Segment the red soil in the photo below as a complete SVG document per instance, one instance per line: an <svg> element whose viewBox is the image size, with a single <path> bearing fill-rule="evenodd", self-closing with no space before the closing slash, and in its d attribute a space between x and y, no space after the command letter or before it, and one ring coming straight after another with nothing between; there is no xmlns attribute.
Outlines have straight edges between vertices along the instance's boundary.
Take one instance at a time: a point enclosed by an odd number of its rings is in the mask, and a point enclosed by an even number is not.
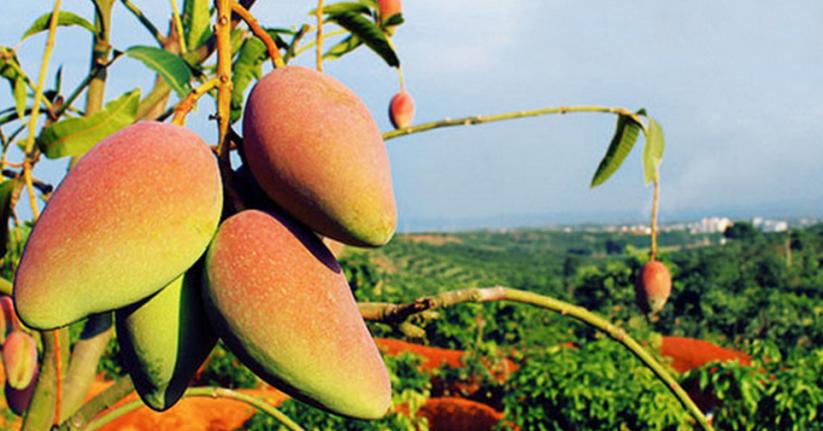
<svg viewBox="0 0 823 431"><path fill-rule="evenodd" d="M678 372L683 373L702 366L709 362L716 361L730 361L735 360L744 365L751 365L751 357L744 353L718 346L710 342L697 339L680 337L662 337L661 355L672 359L672 367Z"/></svg>
<svg viewBox="0 0 823 431"><path fill-rule="evenodd" d="M380 350L386 354L391 355L398 355L407 352L416 354L424 357L424 362L420 365L423 371L431 372L444 365L454 368L463 368L465 365L462 360L465 351L425 346L394 339L377 338L375 340ZM504 381L520 367L510 359L503 359L499 365L489 367L491 372L500 382Z"/></svg>
<svg viewBox="0 0 823 431"><path fill-rule="evenodd" d="M430 398L417 414L427 418L431 431L449 431L466 430L479 431L492 430L503 418L503 414L484 404L459 398L442 397L444 398Z"/></svg>

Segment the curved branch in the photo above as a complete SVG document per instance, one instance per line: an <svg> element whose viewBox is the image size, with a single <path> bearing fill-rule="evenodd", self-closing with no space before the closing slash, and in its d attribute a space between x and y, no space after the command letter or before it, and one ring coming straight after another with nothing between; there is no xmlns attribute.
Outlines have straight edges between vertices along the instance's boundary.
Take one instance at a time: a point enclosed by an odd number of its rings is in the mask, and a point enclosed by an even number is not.
<svg viewBox="0 0 823 431"><path fill-rule="evenodd" d="M113 384L86 403L73 415L68 419L62 422L57 429L59 431L84 429L99 413L108 409L131 393L134 389L130 378L127 376L119 379Z"/></svg>
<svg viewBox="0 0 823 431"><path fill-rule="evenodd" d="M263 42L266 47L274 68L282 68L285 64L279 53L279 49L271 35L262 28L256 18L249 11L236 1L232 1L231 6L232 12L239 16L244 21L255 36Z"/></svg>
<svg viewBox="0 0 823 431"><path fill-rule="evenodd" d="M556 114L579 113L583 112L590 113L602 113L615 114L630 117L639 124L643 124L635 113L625 108L619 107L610 107L594 105L584 105L580 106L571 106L551 107L533 110L523 111L517 111L499 114L489 115L479 115L453 119L447 118L442 120L419 124L411 127L390 131L383 133L383 139L388 140L403 136L445 127L466 126L531 117Z"/></svg>
<svg viewBox="0 0 823 431"><path fill-rule="evenodd" d="M702 412L678 383L655 358L621 328L598 316L582 307L530 292L498 286L493 287L469 289L445 292L420 299L408 304L364 303L359 304L364 319L373 321L394 322L403 316L407 317L426 310L464 303L476 302L507 301L531 305L556 312L573 318L603 332L623 345L660 379L675 397L704 430L713 430Z"/></svg>

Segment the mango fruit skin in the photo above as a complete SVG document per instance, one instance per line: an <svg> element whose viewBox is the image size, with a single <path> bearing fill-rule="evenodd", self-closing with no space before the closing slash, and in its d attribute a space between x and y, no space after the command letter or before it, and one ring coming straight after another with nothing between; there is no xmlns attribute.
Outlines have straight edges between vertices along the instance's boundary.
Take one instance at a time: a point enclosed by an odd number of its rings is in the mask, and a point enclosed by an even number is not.
<svg viewBox="0 0 823 431"><path fill-rule="evenodd" d="M396 229L397 215L388 156L382 136L366 106L351 90L335 79L310 69L296 66L288 66L270 72L257 83L247 101L243 122L244 140L243 150L251 172L267 195L280 207L315 231L350 245L372 247L383 245L390 240Z"/></svg>
<svg viewBox="0 0 823 431"><path fill-rule="evenodd" d="M38 329L50 329L64 326L93 314L113 310L136 302L156 292L188 269L203 253L216 230L222 207L222 187L217 163L209 148L196 134L181 127L155 122L143 122L128 127L104 139L82 157L53 194L27 243L14 280L14 300L19 317L27 326Z"/></svg>
<svg viewBox="0 0 823 431"><path fill-rule="evenodd" d="M411 126L414 118L415 110L415 104L410 94L404 91L400 91L392 97L389 107L389 117L392 124L396 129L402 129Z"/></svg>
<svg viewBox="0 0 823 431"><path fill-rule="evenodd" d="M8 406L16 415L21 416L27 411L39 376L39 367L35 372L31 380L27 386L21 389L15 389L7 381L4 386L4 395Z"/></svg>
<svg viewBox="0 0 823 431"><path fill-rule="evenodd" d="M6 382L12 389L25 389L34 379L38 368L36 343L32 336L27 333L20 330L15 330L10 333L3 346L2 354L3 364L6 376Z"/></svg>
<svg viewBox="0 0 823 431"><path fill-rule="evenodd" d="M176 279L156 294L140 302L116 311L115 315L117 338L124 364L141 399L153 410L164 411L176 403L182 396L197 370L217 343L217 338L210 326L202 304L201 287L202 266L196 264L192 269Z"/></svg>
<svg viewBox="0 0 823 431"><path fill-rule="evenodd" d="M652 260L646 263L641 269L636 280L636 300L638 305L644 312L656 314L662 310L671 293L671 286L672 282L671 275L667 267L662 262Z"/></svg>
<svg viewBox="0 0 823 431"><path fill-rule="evenodd" d="M381 21L385 21L394 15L402 12L402 0L378 0L378 5L380 16Z"/></svg>
<svg viewBox="0 0 823 431"><path fill-rule="evenodd" d="M389 377L378 350L362 318L341 268L316 235L284 214L247 210L234 215L222 224L206 256L204 294L206 308L214 328L226 345L248 367L264 380L296 398L338 414L361 419L374 419L384 416L392 402Z"/></svg>

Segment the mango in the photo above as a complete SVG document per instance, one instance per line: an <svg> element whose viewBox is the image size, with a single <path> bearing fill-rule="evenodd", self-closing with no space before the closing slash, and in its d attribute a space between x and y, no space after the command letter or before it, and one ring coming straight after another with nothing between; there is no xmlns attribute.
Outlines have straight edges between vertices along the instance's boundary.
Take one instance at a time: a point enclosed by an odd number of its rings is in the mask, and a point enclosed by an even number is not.
<svg viewBox="0 0 823 431"><path fill-rule="evenodd" d="M397 14L402 13L402 0L378 0L378 6L380 15L380 19L384 22L393 16Z"/></svg>
<svg viewBox="0 0 823 431"><path fill-rule="evenodd" d="M396 129L400 129L409 127L414 119L415 107L412 97L406 91L401 91L394 95L390 102L389 109L389 117L392 124Z"/></svg>
<svg viewBox="0 0 823 431"><path fill-rule="evenodd" d="M34 375L29 384L25 387L21 389L14 389L7 381L4 386L4 394L8 407L17 415L22 416L28 408L31 401L39 373L39 369L35 369Z"/></svg>
<svg viewBox="0 0 823 431"><path fill-rule="evenodd" d="M28 333L18 330L11 332L3 346L2 356L7 382L13 389L24 389L31 383L37 371L37 349L35 340Z"/></svg>
<svg viewBox="0 0 823 431"><path fill-rule="evenodd" d="M248 98L243 123L244 139L243 150L251 172L267 195L280 207L318 233L355 246L380 246L389 241L395 232L397 216L387 152L379 130L365 105L351 90L335 79L310 69L294 66L289 66L271 71L257 83Z"/></svg>
<svg viewBox="0 0 823 431"><path fill-rule="evenodd" d="M145 122L130 126L104 139L83 156L55 191L34 227L23 253L14 282L14 300L19 317L27 326L39 329L50 329L63 326L91 315L120 308L145 298L161 289L189 268L204 252L216 229L222 209L222 187L217 163L208 146L194 133L178 126L154 122Z"/></svg>
<svg viewBox="0 0 823 431"><path fill-rule="evenodd" d="M12 300L10 296L5 296L0 297L0 320L0 344L4 343L8 334L10 332L18 327L17 319Z"/></svg>
<svg viewBox="0 0 823 431"><path fill-rule="evenodd" d="M641 269L636 280L635 288L636 292L636 301L639 307L646 313L656 314L662 310L671 293L671 286L672 282L671 275L667 267L663 263L653 260L646 263Z"/></svg>
<svg viewBox="0 0 823 431"><path fill-rule="evenodd" d="M157 411L166 410L179 400L197 371L217 342L217 338L210 326L201 301L201 285L202 265L195 265L192 269L176 279L155 295L140 302L116 311L115 315L117 336L123 362L139 395L146 405Z"/></svg>
<svg viewBox="0 0 823 431"><path fill-rule="evenodd" d="M294 397L335 413L355 418L372 419L382 417L390 407L391 397L389 377L378 350L362 318L342 270L332 255L315 234L285 214L248 210L230 217L221 226L206 255L204 301L213 326L228 348L248 367L267 382Z"/></svg>

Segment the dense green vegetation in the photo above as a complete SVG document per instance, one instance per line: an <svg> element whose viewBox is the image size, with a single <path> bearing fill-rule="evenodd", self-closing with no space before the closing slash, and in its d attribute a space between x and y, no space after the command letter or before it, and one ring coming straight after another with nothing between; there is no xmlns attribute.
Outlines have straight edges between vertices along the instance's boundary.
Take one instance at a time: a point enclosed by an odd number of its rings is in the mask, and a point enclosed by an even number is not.
<svg viewBox="0 0 823 431"><path fill-rule="evenodd" d="M823 407L823 226L777 234L764 234L740 228L726 236L665 233L661 239L664 259L674 276L672 297L657 321L649 322L634 303L634 276L645 259L648 236L598 232L565 232L534 229L398 236L389 246L375 250L348 249L342 260L358 300L403 302L445 290L500 285L539 292L584 306L616 322L657 353L661 335L676 335L703 339L752 354L752 365L710 364L680 376L681 382L712 415L717 429L822 429ZM411 319L419 331L371 323L374 336L401 338L428 345L466 350L463 369L441 368L432 381L417 369L420 359L412 354L387 359L395 391L395 403L413 411L428 397L455 395L479 401L505 413L509 421L525 430L606 429L690 430L689 418L664 386L626 350L601 334L564 317L522 305L493 303L458 305ZM354 421L332 416L296 401L288 401L282 409L308 429L425 429L425 422L395 413L379 422ZM231 354L218 347L199 382L232 387L252 387L259 384L255 376L243 368ZM504 358L512 358L520 367L507 381L498 380L487 370ZM272 429L272 419L257 414L245 426L250 429ZM121 373L114 355L101 363L109 374ZM462 391L453 382L475 382L480 390Z"/></svg>

